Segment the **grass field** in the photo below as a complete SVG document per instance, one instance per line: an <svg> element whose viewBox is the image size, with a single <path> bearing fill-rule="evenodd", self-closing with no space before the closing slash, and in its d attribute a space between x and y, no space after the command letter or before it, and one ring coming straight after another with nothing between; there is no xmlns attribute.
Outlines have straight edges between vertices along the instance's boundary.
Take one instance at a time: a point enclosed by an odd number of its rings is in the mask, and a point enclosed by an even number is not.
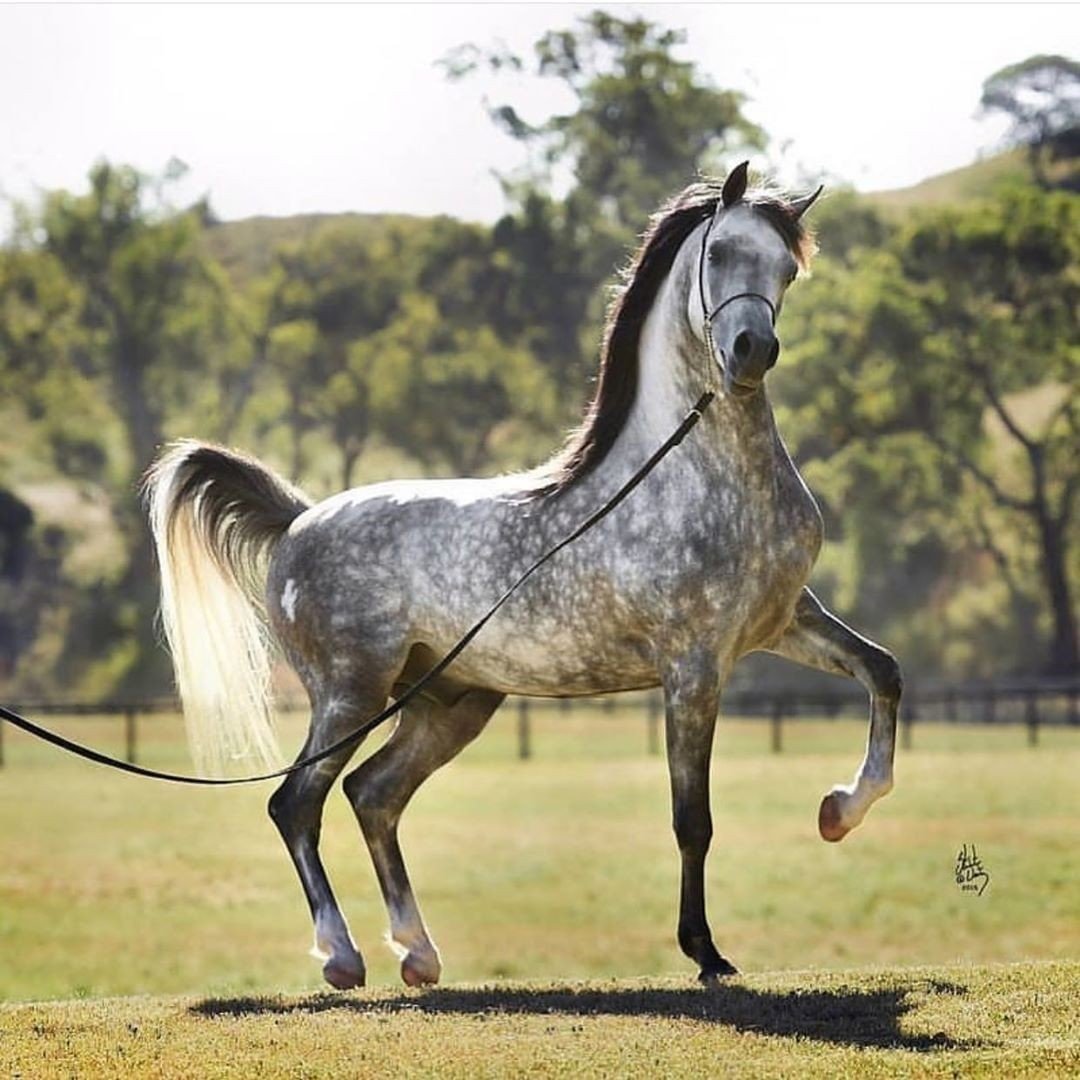
<svg viewBox="0 0 1080 1080"><path fill-rule="evenodd" d="M1076 995L1080 964L1027 964L996 967L789 973L738 977L717 988L693 988L684 980L630 980L569 984L509 983L419 991L368 990L339 995L151 998L146 997L0 1006L0 1075L37 1078L98 1076L174 1078L203 1077L650 1077L853 1077L902 1076L1075 1077L1080 1064Z"/></svg>
<svg viewBox="0 0 1080 1080"><path fill-rule="evenodd" d="M816 836L818 797L832 783L849 778L861 754L865 726L853 721L792 721L785 726L785 753L769 755L767 725L722 718L713 768L715 836L709 868L710 917L720 946L746 973L772 973L745 984L769 992L800 985L782 970L1080 959L1080 734L1046 728L1038 748L1025 747L1023 730L919 725L914 750L899 754L896 789L842 845L825 845ZM172 787L114 774L68 758L9 729L0 785L0 997L4 1001L141 994L254 995L309 992L320 987L318 963L308 958L310 920L293 869L263 810L269 788L210 791ZM645 755L644 722L630 711L537 714L532 761L514 759L514 712L504 709L485 736L423 789L404 820L402 839L422 905L443 954L447 982L651 977L649 986L688 987L693 973L674 943L677 868L663 759ZM322 843L337 891L367 961L371 985L397 989L396 961L380 941L386 921L367 855L344 797L332 794ZM145 721L139 747L146 763L187 768L175 718ZM992 881L982 897L961 891L952 875L961 844L975 844ZM55 726L104 748L122 747L119 721L71 720ZM315 1028L324 1021L322 1005L262 1015L266 1039L278 1021ZM408 1022L437 1029L441 1017L420 1010ZM63 1006L71 1017L96 1015L89 1004ZM284 742L297 745L300 722L290 721ZM537 1039L546 1021L542 1011L528 1020ZM148 1002L149 1016L181 1007ZM964 1005L946 996L935 1008Z"/></svg>

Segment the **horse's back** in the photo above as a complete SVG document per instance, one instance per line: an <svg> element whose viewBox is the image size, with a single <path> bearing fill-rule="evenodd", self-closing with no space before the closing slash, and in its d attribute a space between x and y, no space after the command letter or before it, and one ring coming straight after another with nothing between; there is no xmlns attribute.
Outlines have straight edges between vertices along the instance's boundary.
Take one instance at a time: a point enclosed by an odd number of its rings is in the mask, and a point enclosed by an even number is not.
<svg viewBox="0 0 1080 1080"><path fill-rule="evenodd" d="M267 578L267 606L279 635L288 638L300 621L316 622L331 639L339 633L355 639L411 624L417 611L430 607L437 596L442 603L457 601L472 611L471 592L488 593L486 576L500 577L492 562L506 556L505 520L517 512L519 484L507 476L490 479L416 480L385 482L344 491L311 507L295 520L273 554Z"/></svg>

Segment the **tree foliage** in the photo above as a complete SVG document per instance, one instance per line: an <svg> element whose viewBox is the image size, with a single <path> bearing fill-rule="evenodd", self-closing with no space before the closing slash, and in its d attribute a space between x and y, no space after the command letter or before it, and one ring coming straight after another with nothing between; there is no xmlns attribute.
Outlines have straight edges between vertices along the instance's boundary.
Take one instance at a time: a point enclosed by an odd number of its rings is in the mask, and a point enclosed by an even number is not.
<svg viewBox="0 0 1080 1080"><path fill-rule="evenodd" d="M983 84L981 104L984 111L1004 113L1012 121L1007 137L1012 144L1026 147L1037 179L1043 187L1051 186L1046 161L1061 157L1080 156L1080 62L1058 55L1035 55L1020 62L1009 65L992 74Z"/></svg>
<svg viewBox="0 0 1080 1080"><path fill-rule="evenodd" d="M677 57L686 35L639 17L623 18L598 10L578 19L574 27L545 33L535 42L530 59L504 49L466 44L453 51L442 61L449 77L460 79L482 70L526 72L562 84L574 106L568 112L540 120L528 120L509 102L488 107L493 121L527 151L527 163L518 172L500 177L511 209L494 231L498 252L513 269L509 297L516 328L533 327L531 344L565 389L567 414L580 408L584 376L592 371L611 270L623 263L655 209L701 171L717 170L726 152L764 146L765 134L742 114L743 94L717 86L693 64Z"/></svg>
<svg viewBox="0 0 1080 1080"><path fill-rule="evenodd" d="M946 568L964 580L958 563L980 551L990 559L984 567L1011 591L1010 608L1018 618L1031 610L1033 587L1039 588L1049 644L1043 665L1055 672L1072 672L1078 666L1074 595L1076 498L1080 477L1075 451L1080 415L1077 403L1080 357L1074 331L1080 296L1080 201L1074 196L1018 187L994 201L924 213L882 249L868 250L847 266L827 260L795 302L794 370L782 385L801 459L812 463L837 522L842 522L869 581L883 550L901 548L900 568L925 589L895 590L901 615L926 602Z"/></svg>

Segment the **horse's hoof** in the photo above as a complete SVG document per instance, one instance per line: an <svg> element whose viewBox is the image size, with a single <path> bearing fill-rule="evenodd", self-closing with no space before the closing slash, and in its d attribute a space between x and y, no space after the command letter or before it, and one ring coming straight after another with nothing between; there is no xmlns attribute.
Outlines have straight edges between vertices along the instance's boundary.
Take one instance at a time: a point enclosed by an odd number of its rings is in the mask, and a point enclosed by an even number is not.
<svg viewBox="0 0 1080 1080"><path fill-rule="evenodd" d="M441 973L441 966L438 958L433 956L425 957L410 952L402 959L400 971L402 979L407 986L412 987L428 986L437 984Z"/></svg>
<svg viewBox="0 0 1080 1080"><path fill-rule="evenodd" d="M352 964L331 958L323 967L323 977L328 984L339 990L347 990L361 988L365 985L366 972L362 964Z"/></svg>
<svg viewBox="0 0 1080 1080"><path fill-rule="evenodd" d="M823 799L819 810L818 823L819 832L823 840L830 842L837 842L843 839L851 829L843 823L841 793L834 791L826 795Z"/></svg>
<svg viewBox="0 0 1080 1080"><path fill-rule="evenodd" d="M703 986L713 986L718 985L721 979L739 974L738 969L727 960L721 956L719 965L713 965L699 973L698 980Z"/></svg>

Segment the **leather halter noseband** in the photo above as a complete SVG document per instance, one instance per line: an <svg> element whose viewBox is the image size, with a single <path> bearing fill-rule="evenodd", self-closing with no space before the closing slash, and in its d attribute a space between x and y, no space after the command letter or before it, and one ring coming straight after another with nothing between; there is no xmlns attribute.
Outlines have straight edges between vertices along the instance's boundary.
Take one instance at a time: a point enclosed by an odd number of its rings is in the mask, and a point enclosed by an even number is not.
<svg viewBox="0 0 1080 1080"><path fill-rule="evenodd" d="M706 293L705 267L708 239L723 204L719 200L709 217L703 235L699 255L698 278L698 287L703 317L703 335L711 358L720 368L723 373L727 374L726 357L723 352L716 347L712 333L712 320L728 305L738 300L750 298L759 300L765 304L769 310L771 324L775 327L777 316L776 307L772 300L762 294L751 291L737 293L724 299L710 311Z"/></svg>

